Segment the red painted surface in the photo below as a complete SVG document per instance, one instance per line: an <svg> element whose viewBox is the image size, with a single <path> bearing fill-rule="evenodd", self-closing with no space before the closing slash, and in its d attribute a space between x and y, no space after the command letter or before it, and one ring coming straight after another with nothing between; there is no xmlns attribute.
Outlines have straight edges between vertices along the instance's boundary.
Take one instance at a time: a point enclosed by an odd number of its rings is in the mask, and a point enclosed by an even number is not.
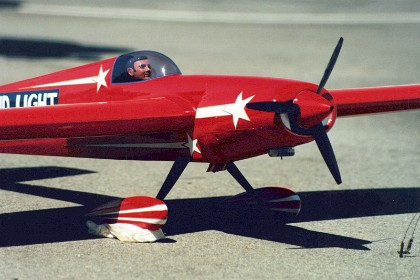
<svg viewBox="0 0 420 280"><path fill-rule="evenodd" d="M160 229L166 222L168 214L168 208L164 202L155 198L144 196L135 196L109 202L90 211L86 216L99 224L105 223L110 224L119 223L132 224L142 228L154 231Z"/></svg>
<svg viewBox="0 0 420 280"><path fill-rule="evenodd" d="M272 78L232 76L184 75L176 73L146 81L126 83L112 83L111 78L116 72L118 58L113 58L0 87L0 152L25 154L120 159L153 160L173 160L179 156L191 155L194 161L218 163L243 159L265 154L272 147L292 147L313 141L312 137L291 132L280 118L273 113L247 109L246 104L250 102L293 101L300 109L298 123L304 128L313 126L323 120L327 130L331 129L337 116L420 108L420 85L401 86L377 88L322 91L320 96L316 94L317 85L300 81Z"/></svg>
<svg viewBox="0 0 420 280"><path fill-rule="evenodd" d="M338 105L338 116L347 116L361 114L378 113L383 112L405 110L416 109L420 108L420 85L403 85L399 86L394 86L370 88L351 89L331 90L330 91Z"/></svg>
<svg viewBox="0 0 420 280"><path fill-rule="evenodd" d="M281 187L267 187L263 188L255 189L254 195L245 192L224 200L224 204L229 204L233 206L243 207L246 206L254 207L258 208L263 207L272 211L280 213L286 213L290 216L295 216L300 212L301 206L301 202L300 198L296 193L291 190L287 188Z"/></svg>

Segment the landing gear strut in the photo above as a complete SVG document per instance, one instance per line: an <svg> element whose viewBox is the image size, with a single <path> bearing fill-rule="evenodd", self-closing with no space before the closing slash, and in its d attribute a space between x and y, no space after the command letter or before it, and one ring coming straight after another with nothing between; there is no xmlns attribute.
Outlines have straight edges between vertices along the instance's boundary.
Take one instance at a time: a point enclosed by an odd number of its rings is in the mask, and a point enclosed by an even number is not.
<svg viewBox="0 0 420 280"><path fill-rule="evenodd" d="M229 162L227 165L227 170L235 179L245 190L245 191L251 195L256 196L255 191L254 189L246 179L244 176L233 162Z"/></svg>
<svg viewBox="0 0 420 280"><path fill-rule="evenodd" d="M294 216L299 213L301 206L301 202L299 196L289 189L281 187L270 187L254 189L237 167L232 161L227 163L210 164L207 172L217 172L227 170L244 189L246 192L225 200L226 203L233 205L244 205L257 206L257 208L264 208L279 213L285 213L289 216ZM178 157L175 161L170 171L156 197L158 200L163 200L171 190L192 158L190 157Z"/></svg>
<svg viewBox="0 0 420 280"><path fill-rule="evenodd" d="M161 188L156 197L158 199L163 200L171 190L183 172L190 161L191 161L191 157L178 157L175 161ZM226 170L232 175L235 179L245 190L245 191L251 195L255 195L255 190L246 179L244 176L233 162L229 162L224 164L210 164L208 172L216 172Z"/></svg>
<svg viewBox="0 0 420 280"><path fill-rule="evenodd" d="M191 161L191 157L178 157L175 161L161 188L156 197L157 199L162 200L164 199L173 187L190 161Z"/></svg>

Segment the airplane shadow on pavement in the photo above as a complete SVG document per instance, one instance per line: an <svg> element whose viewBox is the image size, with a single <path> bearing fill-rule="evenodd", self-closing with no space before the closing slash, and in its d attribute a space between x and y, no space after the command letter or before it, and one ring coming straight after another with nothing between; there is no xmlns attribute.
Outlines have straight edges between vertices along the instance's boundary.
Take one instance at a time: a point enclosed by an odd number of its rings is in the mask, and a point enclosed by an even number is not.
<svg viewBox="0 0 420 280"><path fill-rule="evenodd" d="M21 6L22 1L14 0L0 0L0 9L15 9Z"/></svg>
<svg viewBox="0 0 420 280"><path fill-rule="evenodd" d="M178 235L209 230L216 230L231 234L293 245L302 248L325 248L336 247L359 250L370 250L365 246L372 241L308 230L295 225L300 222L318 221L381 215L388 215L420 212L420 188L402 188L400 189L373 189L338 191L300 192L303 206L301 213L295 218L289 221L295 224L290 225L283 221L262 211L252 211L235 208L228 208L221 202L227 197L220 197L166 200L169 210L168 222L163 229L170 241ZM96 238L87 233L84 214L96 206L118 198L104 195L21 183L27 181L68 176L74 176L93 173L87 170L47 166L43 167L0 169L1 184L0 189L9 191L76 203L82 205L72 207L36 210L0 214L0 247L18 246L91 239Z"/></svg>
<svg viewBox="0 0 420 280"><path fill-rule="evenodd" d="M0 37L0 56L35 59L68 58L87 60L96 60L100 59L102 54L113 53L111 54L120 53L124 53L130 50L126 48L99 46L89 46L67 41L58 41L50 40L4 37Z"/></svg>

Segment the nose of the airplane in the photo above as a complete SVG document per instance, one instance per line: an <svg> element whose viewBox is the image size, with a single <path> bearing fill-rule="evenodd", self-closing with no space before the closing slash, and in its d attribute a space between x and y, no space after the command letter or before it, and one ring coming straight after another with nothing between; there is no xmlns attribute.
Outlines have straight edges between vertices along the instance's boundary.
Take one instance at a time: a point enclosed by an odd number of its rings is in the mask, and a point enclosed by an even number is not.
<svg viewBox="0 0 420 280"><path fill-rule="evenodd" d="M312 91L306 90L299 93L293 101L293 103L299 107L300 113L297 121L301 127L305 128L309 128L314 126L320 123L331 114L334 109L334 107L331 101L316 93Z"/></svg>

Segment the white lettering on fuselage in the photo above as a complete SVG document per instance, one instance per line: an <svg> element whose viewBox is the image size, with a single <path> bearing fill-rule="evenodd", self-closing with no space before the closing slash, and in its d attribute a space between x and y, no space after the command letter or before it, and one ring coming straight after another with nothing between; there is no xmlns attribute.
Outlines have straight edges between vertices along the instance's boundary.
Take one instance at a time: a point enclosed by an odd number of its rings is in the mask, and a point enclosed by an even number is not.
<svg viewBox="0 0 420 280"><path fill-rule="evenodd" d="M8 96L7 95L3 95L1 96L0 97L0 108L10 108L10 100Z"/></svg>
<svg viewBox="0 0 420 280"><path fill-rule="evenodd" d="M0 109L13 108L35 107L38 106L46 106L58 104L58 91L47 91L43 92L37 92L15 93L11 93L0 95Z"/></svg>

